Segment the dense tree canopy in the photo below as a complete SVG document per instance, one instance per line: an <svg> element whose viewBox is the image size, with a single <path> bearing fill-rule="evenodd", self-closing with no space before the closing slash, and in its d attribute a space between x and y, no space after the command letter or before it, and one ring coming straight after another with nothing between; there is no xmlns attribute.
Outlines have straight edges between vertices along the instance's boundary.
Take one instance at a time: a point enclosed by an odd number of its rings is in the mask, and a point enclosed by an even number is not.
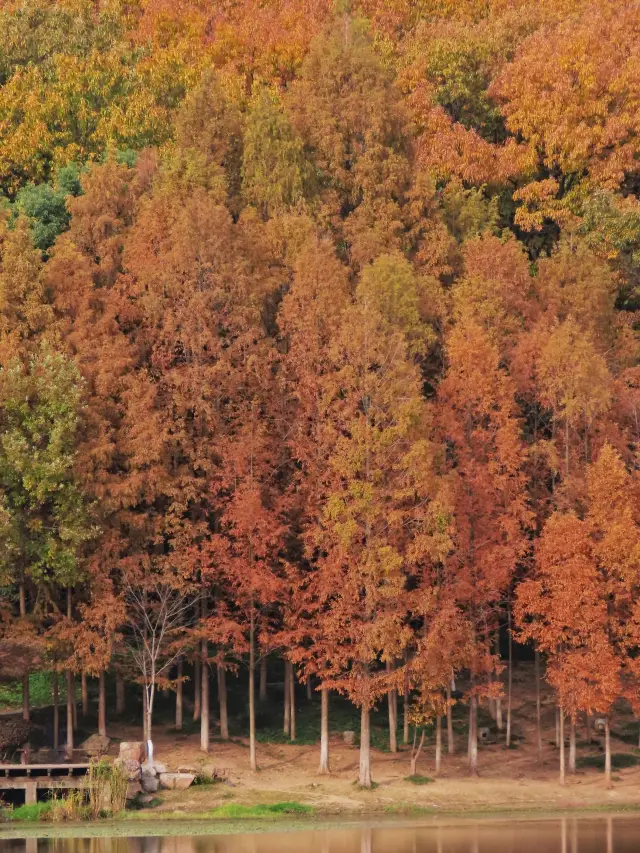
<svg viewBox="0 0 640 853"><path fill-rule="evenodd" d="M0 13L0 574L10 618L1 625L45 640L49 666L73 673L115 671L145 685L149 731L156 684L183 690L168 669L193 664L202 703L203 748L208 747L208 671L217 671L223 720L224 672L248 663L252 768L256 766L254 671L263 655L276 649L323 693L342 692L362 710L360 784L370 785L368 712L386 695L392 709L403 684L421 722L451 712L451 677L462 672L470 715L469 763L475 773L478 703L494 708L502 695L500 640L507 629L545 655L563 720L584 713L610 714L618 698L640 708L638 491L639 391L637 320L640 274L640 6L608 0L352 0L275 0L211 3L200 0L3 0ZM170 608L181 641L143 673L136 671L135 616L146 603L154 614Z"/></svg>

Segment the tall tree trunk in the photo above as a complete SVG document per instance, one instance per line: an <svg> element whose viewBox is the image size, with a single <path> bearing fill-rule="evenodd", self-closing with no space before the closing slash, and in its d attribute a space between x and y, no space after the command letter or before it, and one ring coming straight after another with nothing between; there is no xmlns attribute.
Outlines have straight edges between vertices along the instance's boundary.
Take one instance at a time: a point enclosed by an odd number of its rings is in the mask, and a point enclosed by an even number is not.
<svg viewBox="0 0 640 853"><path fill-rule="evenodd" d="M451 688L450 684L447 684L447 748L449 754L454 754L455 746L453 732L452 707L451 696Z"/></svg>
<svg viewBox="0 0 640 853"><path fill-rule="evenodd" d="M22 718L26 721L30 721L30 702L29 679L29 672L25 671L22 677ZM19 610L21 618L26 618L26 591L24 581L19 584Z"/></svg>
<svg viewBox="0 0 640 853"><path fill-rule="evenodd" d="M496 722L498 730L502 731L504 725L502 703L502 696L498 696L496 699ZM495 649L495 654L500 662L500 634L499 629L496 634Z"/></svg>
<svg viewBox="0 0 640 853"><path fill-rule="evenodd" d="M611 756L610 724L610 722L608 714L605 718L605 783L608 788L612 787Z"/></svg>
<svg viewBox="0 0 640 853"><path fill-rule="evenodd" d="M180 657L177 662L176 683L175 721L175 726L176 730L181 731L183 727L183 661Z"/></svg>
<svg viewBox="0 0 640 853"><path fill-rule="evenodd" d="M330 774L329 751L329 690L324 686L321 690L321 730L320 757L319 774Z"/></svg>
<svg viewBox="0 0 640 853"><path fill-rule="evenodd" d="M101 671L99 675L98 692L98 734L107 737L106 699L105 671Z"/></svg>
<svg viewBox="0 0 640 853"><path fill-rule="evenodd" d="M513 658L512 624L511 615L511 608L509 603L507 607L508 619L508 677L507 700L506 742L506 746L510 748L511 742L512 705Z"/></svg>
<svg viewBox="0 0 640 853"><path fill-rule="evenodd" d="M78 704L76 700L76 681L75 674L73 674L73 684L74 688L72 706L73 719L74 731L78 729Z"/></svg>
<svg viewBox="0 0 640 853"><path fill-rule="evenodd" d="M69 760L72 758L74 746L74 717L73 712L75 688L75 680L72 672L69 668L66 672L66 690L67 694L66 701L67 732L66 737L66 753Z"/></svg>
<svg viewBox="0 0 640 853"><path fill-rule="evenodd" d="M72 671L69 668L66 672L66 701L67 723L66 750L69 761L72 757L74 746L74 731L75 721L74 717L75 697L75 679ZM66 599L67 607L67 618L70 622L72 618L72 591L71 587L67 587Z"/></svg>
<svg viewBox="0 0 640 853"><path fill-rule="evenodd" d="M89 712L88 681L86 671L82 669L81 676L81 691L82 711L82 715L83 719L87 717Z"/></svg>
<svg viewBox="0 0 640 853"><path fill-rule="evenodd" d="M435 757L435 772L436 776L440 773L442 752L442 717L439 713L436 718L436 734Z"/></svg>
<svg viewBox="0 0 640 853"><path fill-rule="evenodd" d="M576 772L576 727L575 720L572 716L570 720L569 755L569 773L574 776Z"/></svg>
<svg viewBox="0 0 640 853"><path fill-rule="evenodd" d="M409 731L410 727L409 714L409 704L410 700L409 687L409 678L407 670L405 666L405 672L403 696L403 742L405 746L409 744ZM407 657L405 657L405 662L407 662Z"/></svg>
<svg viewBox="0 0 640 853"><path fill-rule="evenodd" d="M125 685L125 681L121 671L117 669L115 674L116 684L116 714L120 715L124 714L126 705Z"/></svg>
<svg viewBox="0 0 640 853"><path fill-rule="evenodd" d="M537 749L538 763L542 763L542 736L541 713L541 701L540 678L540 653L536 648L535 653L535 671L536 693L536 731Z"/></svg>
<svg viewBox="0 0 640 853"><path fill-rule="evenodd" d="M471 776L478 776L478 770L477 766L478 750L477 715L477 698L474 692L471 697L470 701L469 720L469 735L468 752L469 768Z"/></svg>
<svg viewBox="0 0 640 853"><path fill-rule="evenodd" d="M366 702L362 704L361 713L360 755L359 760L359 785L364 788L371 788L372 784L371 775L370 744L370 710Z"/></svg>
<svg viewBox="0 0 640 853"><path fill-rule="evenodd" d="M143 699L142 703L143 729L143 739L146 745L150 739L150 733L148 725L149 720L147 707L148 703L147 692L146 688L143 684L142 691L142 695Z"/></svg>
<svg viewBox="0 0 640 853"><path fill-rule="evenodd" d="M556 705L555 714L555 740L556 748L560 748L560 714L559 709Z"/></svg>
<svg viewBox="0 0 640 853"><path fill-rule="evenodd" d="M229 740L228 713L227 700L226 671L222 665L218 664L217 669L218 691L219 706L220 726L220 736L223 741Z"/></svg>
<svg viewBox="0 0 640 853"><path fill-rule="evenodd" d="M201 644L201 706L200 749L204 752L209 752L210 734L210 687L208 653L208 643L205 637ZM203 594L201 604L201 614L203 620L207 618L208 612L208 606L206 594Z"/></svg>
<svg viewBox="0 0 640 853"><path fill-rule="evenodd" d="M389 729L389 745L391 753L397 753L398 749L397 744L397 712L396 691L393 689L387 693L388 703ZM391 661L387 661L386 664L387 673L390 674L393 672L393 665Z"/></svg>
<svg viewBox="0 0 640 853"><path fill-rule="evenodd" d="M194 696L193 717L193 721L196 722L200 720L201 712L201 665L200 656L196 651L196 656L194 662Z"/></svg>
<svg viewBox="0 0 640 853"><path fill-rule="evenodd" d="M414 728L414 733L413 744L411 750L411 761L410 765L411 769L411 776L413 777L417 775L417 764L424 742L425 734L425 730L422 729L420 740L416 749L417 728Z"/></svg>
<svg viewBox="0 0 640 853"><path fill-rule="evenodd" d="M255 614L252 607L251 614L249 654L249 713L250 735L250 766L252 771L257 771L256 744L255 717Z"/></svg>
<svg viewBox="0 0 640 853"><path fill-rule="evenodd" d="M59 747L59 678L57 670L54 670L52 674L53 713L53 747L56 751Z"/></svg>
<svg viewBox="0 0 640 853"><path fill-rule="evenodd" d="M559 731L560 751L560 783L564 785L566 777L565 770L565 749L564 726L564 713L562 708L558 708Z"/></svg>
<svg viewBox="0 0 640 853"><path fill-rule="evenodd" d="M306 680L305 685L306 695L307 701L312 702L313 692L312 677L313 676L309 675Z"/></svg>
<svg viewBox="0 0 640 853"><path fill-rule="evenodd" d="M296 719L295 696L295 674L293 664L289 662L289 680L290 702L289 700L290 708L290 737L291 741L295 741L296 737Z"/></svg>
<svg viewBox="0 0 640 853"><path fill-rule="evenodd" d="M22 716L23 720L28 721L30 720L30 702L29 679L29 673L25 672L22 677Z"/></svg>
<svg viewBox="0 0 640 853"><path fill-rule="evenodd" d="M260 702L266 702L268 697L268 663L266 654L261 658L260 665L259 698Z"/></svg>
<svg viewBox="0 0 640 853"><path fill-rule="evenodd" d="M284 717L283 728L284 734L289 736L291 731L290 714L290 695L289 676L290 678L289 662L285 660L284 665Z"/></svg>

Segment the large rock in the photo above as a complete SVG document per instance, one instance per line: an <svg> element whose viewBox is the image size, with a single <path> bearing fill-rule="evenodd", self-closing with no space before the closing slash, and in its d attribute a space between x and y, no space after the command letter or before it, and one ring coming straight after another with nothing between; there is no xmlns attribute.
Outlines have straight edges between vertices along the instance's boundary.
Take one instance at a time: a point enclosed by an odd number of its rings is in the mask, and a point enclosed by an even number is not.
<svg viewBox="0 0 640 853"><path fill-rule="evenodd" d="M143 776L147 776L156 777L160 771L158 770L157 765L146 762L141 765L141 772ZM164 768L162 772L165 772Z"/></svg>
<svg viewBox="0 0 640 853"><path fill-rule="evenodd" d="M141 784L142 790L146 793L154 793L158 791L159 787L159 781L157 777L143 774L141 780Z"/></svg>
<svg viewBox="0 0 640 853"><path fill-rule="evenodd" d="M91 757L98 757L106 754L110 745L110 739L106 736L97 734L93 734L82 743L79 748Z"/></svg>
<svg viewBox="0 0 640 853"><path fill-rule="evenodd" d="M120 742L119 758L123 760L134 760L141 764L146 757L146 745L142 742Z"/></svg>
<svg viewBox="0 0 640 853"><path fill-rule="evenodd" d="M127 777L131 781L139 781L141 777L141 764L133 759L117 759L114 763L122 767Z"/></svg>
<svg viewBox="0 0 640 853"><path fill-rule="evenodd" d="M195 779L195 774L191 773L174 773L168 772L159 774L159 781L161 786L168 789L176 789L181 790L189 788Z"/></svg>

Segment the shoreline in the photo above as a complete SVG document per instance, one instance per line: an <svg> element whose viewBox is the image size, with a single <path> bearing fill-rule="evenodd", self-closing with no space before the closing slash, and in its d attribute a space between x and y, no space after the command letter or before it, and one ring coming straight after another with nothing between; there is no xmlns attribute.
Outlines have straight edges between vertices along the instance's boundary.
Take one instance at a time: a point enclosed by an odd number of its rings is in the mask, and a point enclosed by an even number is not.
<svg viewBox="0 0 640 853"><path fill-rule="evenodd" d="M45 821L0 823L0 841L29 838L169 837L250 834L281 832L332 830L359 827L384 828L390 825L401 827L451 826L468 824L549 821L565 818L595 819L600 816L619 818L640 816L639 803L585 805L569 808L537 807L503 807L462 810L417 807L413 809L374 811L340 815L319 812L312 815L299 815L285 814L259 818L231 818L181 812L166 812L153 817L141 817L137 811L126 812L120 819L108 819L89 822L74 822L56 823Z"/></svg>

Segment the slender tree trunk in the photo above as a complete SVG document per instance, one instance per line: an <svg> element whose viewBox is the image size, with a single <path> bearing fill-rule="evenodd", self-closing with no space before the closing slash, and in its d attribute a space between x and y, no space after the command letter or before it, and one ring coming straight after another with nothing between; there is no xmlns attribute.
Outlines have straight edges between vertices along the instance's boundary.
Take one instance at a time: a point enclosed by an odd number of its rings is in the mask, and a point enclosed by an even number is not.
<svg viewBox="0 0 640 853"><path fill-rule="evenodd" d="M201 664L200 657L198 654L194 661L194 696L193 721L195 722L200 720L201 712Z"/></svg>
<svg viewBox="0 0 640 853"><path fill-rule="evenodd" d="M409 744L409 704L410 700L409 689L409 681L408 672L405 671L403 698L403 742L405 746Z"/></svg>
<svg viewBox="0 0 640 853"><path fill-rule="evenodd" d="M256 744L255 719L255 615L253 607L251 611L249 662L249 712L250 734L250 766L252 771L257 771Z"/></svg>
<svg viewBox="0 0 640 853"><path fill-rule="evenodd" d="M290 687L289 683L290 675L289 662L285 660L284 665L284 719L283 728L284 734L289 736L291 731L290 702Z"/></svg>
<svg viewBox="0 0 640 853"><path fill-rule="evenodd" d="M576 772L576 726L574 718L572 716L570 719L569 753L569 773L574 776Z"/></svg>
<svg viewBox="0 0 640 853"><path fill-rule="evenodd" d="M218 690L220 725L220 736L223 741L229 741L228 713L227 700L226 671L222 665L218 664L217 668Z"/></svg>
<svg viewBox="0 0 640 853"><path fill-rule="evenodd" d="M542 736L541 713L540 669L540 653L536 648L535 655L535 671L536 693L536 731L537 749L538 763L542 763Z"/></svg>
<svg viewBox="0 0 640 853"><path fill-rule="evenodd" d="M200 748L202 752L209 752L210 736L210 688L209 667L208 656L209 658L208 641L204 638L201 644L201 705ZM208 614L208 604L206 594L203 594L201 602L201 615L203 620L207 618Z"/></svg>
<svg viewBox="0 0 640 853"><path fill-rule="evenodd" d="M55 669L52 674L53 713L53 747L55 751L59 748L59 678L58 673Z"/></svg>
<svg viewBox="0 0 640 853"><path fill-rule="evenodd" d="M320 757L319 774L330 774L329 751L329 690L324 686L321 690L321 730Z"/></svg>
<svg viewBox="0 0 640 853"><path fill-rule="evenodd" d="M512 705L512 692L513 670L513 652L512 631L511 608L509 603L508 608L508 677L507 700L506 742L506 746L509 747L511 743Z"/></svg>
<svg viewBox="0 0 640 853"><path fill-rule="evenodd" d="M153 750L152 727L153 704L155 689L155 681L151 683L148 698L145 691L145 721L146 737L147 759L150 764L153 764Z"/></svg>
<svg viewBox="0 0 640 853"><path fill-rule="evenodd" d="M447 686L447 748L449 754L454 754L455 746L453 732L452 707L451 698L451 687L449 683Z"/></svg>
<svg viewBox="0 0 640 853"><path fill-rule="evenodd" d="M28 721L30 720L30 701L29 678L29 673L25 672L22 677L22 716L23 720Z"/></svg>
<svg viewBox="0 0 640 853"><path fill-rule="evenodd" d="M143 709L143 739L146 745L150 739L149 720L147 707L148 703L147 693L146 686L143 685L142 689L143 703L142 701Z"/></svg>
<svg viewBox="0 0 640 853"><path fill-rule="evenodd" d="M398 749L397 744L397 705L395 693L395 689L390 689L387 695L388 701L389 731L389 745L391 753L397 753ZM393 671L393 664L387 660L386 665L387 673L390 675Z"/></svg>
<svg viewBox="0 0 640 853"><path fill-rule="evenodd" d="M107 736L106 700L106 695L105 674L102 670L99 675L98 694L98 733L102 736Z"/></svg>
<svg viewBox="0 0 640 853"><path fill-rule="evenodd" d="M416 727L414 730L414 735L413 744L411 752L411 776L417 776L417 764L424 742L425 732L423 728L420 740L416 749L417 729Z"/></svg>
<svg viewBox="0 0 640 853"><path fill-rule="evenodd" d="M30 721L30 702L29 679L29 673L27 670L22 677L22 718L26 721ZM21 618L26 618L26 591L24 581L19 584L19 610Z"/></svg>
<svg viewBox="0 0 640 853"><path fill-rule="evenodd" d="M267 687L268 681L268 663L266 654L261 658L260 665L259 699L260 702L266 702L268 697Z"/></svg>
<svg viewBox="0 0 640 853"><path fill-rule="evenodd" d="M178 731L182 730L183 726L183 661L180 657L177 662L176 683L175 723L175 727Z"/></svg>
<svg viewBox="0 0 640 853"><path fill-rule="evenodd" d="M66 751L69 761L72 757L74 746L74 731L75 721L74 717L75 697L75 679L72 671L69 668L66 672L66 690L67 694L66 699L67 723ZM71 622L72 614L72 590L69 586L67 589L67 619Z"/></svg>
<svg viewBox="0 0 640 853"><path fill-rule="evenodd" d="M89 712L88 680L86 672L82 669L81 676L81 691L82 711L82 715L83 719L87 717Z"/></svg>
<svg viewBox="0 0 640 853"><path fill-rule="evenodd" d="M306 695L307 701L311 702L313 695L312 686L313 688L312 681L312 677L313 676L309 675L306 680L305 685Z"/></svg>
<svg viewBox="0 0 640 853"><path fill-rule="evenodd" d="M442 747L442 717L439 713L436 718L436 734L435 757L435 772L436 776L439 775L441 767Z"/></svg>
<svg viewBox="0 0 640 853"><path fill-rule="evenodd" d="M361 713L360 757L359 760L359 785L364 788L371 788L372 784L371 775L370 746L370 710L367 704L362 704Z"/></svg>
<svg viewBox="0 0 640 853"><path fill-rule="evenodd" d="M610 729L610 721L608 715L605 719L605 783L608 788L612 787L612 777L611 754Z"/></svg>
<svg viewBox="0 0 640 853"><path fill-rule="evenodd" d="M124 714L126 705L125 690L125 682L122 673L118 670L116 670L116 714L120 715Z"/></svg>
<svg viewBox="0 0 640 853"><path fill-rule="evenodd" d="M67 692L66 705L67 726L66 747L67 758L70 760L72 758L74 746L74 717L73 713L75 686L75 680L72 672L69 668L66 672L66 688Z"/></svg>
<svg viewBox="0 0 640 853"><path fill-rule="evenodd" d="M478 748L477 723L477 696L473 694L470 701L469 724L469 739L468 750L469 768L471 776L478 776L478 770L477 766Z"/></svg>
<svg viewBox="0 0 640 853"><path fill-rule="evenodd" d="M560 748L560 714L559 709L560 708L556 707L555 714L555 738L556 748Z"/></svg>
<svg viewBox="0 0 640 853"><path fill-rule="evenodd" d="M76 689L75 691L76 681L75 674L73 674L73 685L74 689L73 694L72 708L73 718L74 732L78 727L78 704L76 700Z"/></svg>
<svg viewBox="0 0 640 853"><path fill-rule="evenodd" d="M296 737L296 717L295 694L295 674L293 664L289 663L289 670L290 712L290 737L291 741L295 741Z"/></svg>
<svg viewBox="0 0 640 853"><path fill-rule="evenodd" d="M564 785L566 777L565 770L565 750L564 727L564 713L561 707L558 710L559 730L560 752L560 783Z"/></svg>

